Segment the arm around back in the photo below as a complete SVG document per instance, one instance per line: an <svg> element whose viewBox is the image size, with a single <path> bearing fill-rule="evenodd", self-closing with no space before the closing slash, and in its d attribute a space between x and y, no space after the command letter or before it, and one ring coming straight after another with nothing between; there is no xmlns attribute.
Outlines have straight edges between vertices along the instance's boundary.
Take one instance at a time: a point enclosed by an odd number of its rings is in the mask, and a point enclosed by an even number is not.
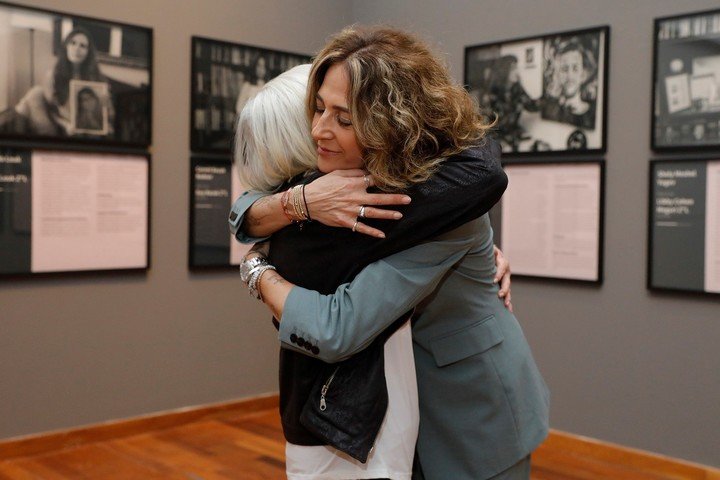
<svg viewBox="0 0 720 480"><path fill-rule="evenodd" d="M336 362L351 356L369 345L376 336L433 291L447 273L468 251L472 244L480 221L475 220L435 239L400 252L365 267L351 282L339 286L333 295L324 295L299 287L293 287L284 305L279 335L284 347L317 357L326 362ZM318 348L310 350L297 347L293 339L303 338Z"/></svg>

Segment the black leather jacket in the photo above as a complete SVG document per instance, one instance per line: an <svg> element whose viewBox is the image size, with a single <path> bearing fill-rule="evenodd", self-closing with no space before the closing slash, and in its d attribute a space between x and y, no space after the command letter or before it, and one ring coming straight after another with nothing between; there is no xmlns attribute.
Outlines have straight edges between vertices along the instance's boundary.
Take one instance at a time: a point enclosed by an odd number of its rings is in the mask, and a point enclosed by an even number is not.
<svg viewBox="0 0 720 480"><path fill-rule="evenodd" d="M434 175L426 182L412 186L405 191L413 198L411 204L395 208L404 214L400 221L365 220L386 233L386 239L378 239L353 232L346 228L332 228L316 222L288 226L273 235L270 245L270 260L284 278L291 282L324 294L332 294L339 285L350 281L367 265L442 234L484 214L499 200L507 186L507 180L500 163L500 147L494 140L486 139L482 146L469 149L444 161ZM383 369L383 344L391 332L386 331L365 350L345 361L348 366L338 369L312 357L284 348L280 351L280 411L285 438L292 443L302 445L318 445L329 444L365 462L384 416L387 404L387 393ZM377 401L368 418L344 415L322 431L320 437L307 429L300 420L314 386L327 380L334 371L333 385L343 385L342 377L345 370L352 378L345 383L345 389L354 382L358 372L369 372L354 389L364 393L356 400L365 406L369 397L376 397ZM290 183L310 182L319 175L315 174ZM299 338L308 351L314 346ZM354 399L346 399L351 407Z"/></svg>

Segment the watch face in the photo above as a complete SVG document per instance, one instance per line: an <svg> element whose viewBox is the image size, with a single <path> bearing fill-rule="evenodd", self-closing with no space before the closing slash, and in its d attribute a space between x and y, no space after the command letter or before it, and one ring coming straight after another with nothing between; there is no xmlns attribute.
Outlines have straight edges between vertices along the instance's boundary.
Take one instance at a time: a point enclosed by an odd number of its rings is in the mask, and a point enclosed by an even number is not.
<svg viewBox="0 0 720 480"><path fill-rule="evenodd" d="M250 272L255 265L254 259L250 259L243 262L240 267L240 272L241 280L246 283L247 283L249 275Z"/></svg>

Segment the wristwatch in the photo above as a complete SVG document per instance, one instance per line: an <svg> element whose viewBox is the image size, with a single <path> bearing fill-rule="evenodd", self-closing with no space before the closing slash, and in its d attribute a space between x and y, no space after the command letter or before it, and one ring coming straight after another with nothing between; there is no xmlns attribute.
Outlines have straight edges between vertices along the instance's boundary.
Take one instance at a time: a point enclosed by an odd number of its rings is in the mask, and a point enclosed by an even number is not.
<svg viewBox="0 0 720 480"><path fill-rule="evenodd" d="M268 263L267 259L261 256L257 256L246 260L242 262L240 268L240 273L241 279L247 286L254 270L263 265L267 265Z"/></svg>

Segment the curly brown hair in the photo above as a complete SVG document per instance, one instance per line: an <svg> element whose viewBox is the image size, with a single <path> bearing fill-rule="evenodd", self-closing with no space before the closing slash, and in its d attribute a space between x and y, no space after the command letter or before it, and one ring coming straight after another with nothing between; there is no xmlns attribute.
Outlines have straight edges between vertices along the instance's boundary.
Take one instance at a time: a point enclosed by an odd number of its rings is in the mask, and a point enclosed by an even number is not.
<svg viewBox="0 0 720 480"><path fill-rule="evenodd" d="M307 109L310 119L315 111L317 93L330 67L335 64L343 64L348 74L350 85L348 103L353 119L353 128L363 152L365 167L374 177L378 186L387 190L404 188L411 184L427 180L444 159L479 143L490 126L479 113L476 105L466 91L451 79L448 69L421 39L410 33L387 27L364 27L351 26L334 35L314 60L308 84Z"/></svg>

